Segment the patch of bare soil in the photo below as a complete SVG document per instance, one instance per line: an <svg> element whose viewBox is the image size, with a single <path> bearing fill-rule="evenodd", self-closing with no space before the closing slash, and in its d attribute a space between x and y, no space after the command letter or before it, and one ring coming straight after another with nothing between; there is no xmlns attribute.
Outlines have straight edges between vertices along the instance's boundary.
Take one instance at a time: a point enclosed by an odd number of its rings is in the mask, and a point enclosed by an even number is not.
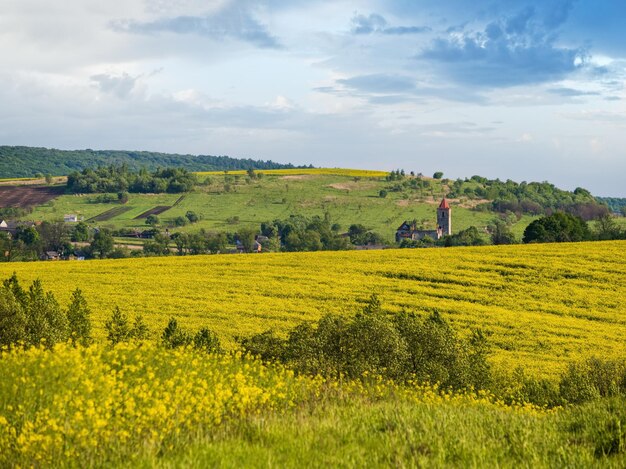
<svg viewBox="0 0 626 469"><path fill-rule="evenodd" d="M65 192L65 186L42 186L23 185L19 186L4 186L0 187L0 207L4 208L8 207L27 208L43 204L60 196Z"/></svg>

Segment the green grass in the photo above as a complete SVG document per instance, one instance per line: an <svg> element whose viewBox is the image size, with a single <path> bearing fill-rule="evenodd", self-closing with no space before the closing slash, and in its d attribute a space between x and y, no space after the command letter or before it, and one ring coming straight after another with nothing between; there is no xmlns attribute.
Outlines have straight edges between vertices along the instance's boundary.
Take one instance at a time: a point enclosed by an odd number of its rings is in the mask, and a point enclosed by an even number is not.
<svg viewBox="0 0 626 469"><path fill-rule="evenodd" d="M159 216L162 224L172 224L175 217L184 216L190 209L201 216L201 222L179 229L183 231L195 231L201 228L216 231L235 231L242 226L259 226L261 222L286 218L293 214L312 216L330 213L333 222L339 223L345 232L352 223L361 223L380 234L391 242L394 238L396 228L405 220L416 219L427 228L435 229L436 208L444 193L441 181L432 181L433 189L420 193L415 191L389 192L386 198L378 197L379 191L393 185L382 178L358 178L329 174L307 174L303 175L265 175L262 179L246 182L245 176L228 176L234 179L228 192L224 187L224 175L209 176L213 184L206 186L199 186L196 191L189 193L181 203ZM93 203L98 195L65 195L45 205L36 208L28 217L32 219L53 221L62 219L64 214L75 213L87 220L114 207L117 203ZM136 216L158 205L173 205L180 196L175 194L161 194L157 195L131 194L128 204L132 209L110 220L103 222L102 226L113 228L145 228L145 220L134 220ZM482 229L498 215L488 212L479 212L460 206L453 201L452 225L454 233L473 225ZM532 217L524 216L512 228L519 238ZM234 217L240 218L237 224L227 222Z"/></svg>
<svg viewBox="0 0 626 469"><path fill-rule="evenodd" d="M607 427L617 409L622 409L620 418L624 418L625 400L599 402L546 415L525 414L490 405L465 405L417 403L388 398L381 401L332 401L314 408L299 409L286 415L263 416L227 424L208 440L187 446L162 458L149 457L132 464L149 467L220 467L224 468L267 467L295 468L304 467L521 467L581 467L624 467L626 460L624 448L618 454L605 456L613 439L621 437L618 432Z"/></svg>

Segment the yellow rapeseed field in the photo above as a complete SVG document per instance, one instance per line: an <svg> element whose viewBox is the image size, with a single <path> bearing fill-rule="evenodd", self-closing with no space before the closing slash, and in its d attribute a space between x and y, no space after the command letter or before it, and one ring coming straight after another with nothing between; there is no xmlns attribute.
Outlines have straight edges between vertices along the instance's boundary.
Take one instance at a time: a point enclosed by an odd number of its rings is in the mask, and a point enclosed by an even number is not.
<svg viewBox="0 0 626 469"><path fill-rule="evenodd" d="M623 356L626 351L626 241L612 242L504 246L465 248L173 257L75 262L15 263L0 265L0 275L5 278L15 271L24 284L40 277L46 289L53 291L63 306L67 304L72 291L80 286L94 313L96 335L103 341L103 323L117 304L128 315L143 314L154 335L160 334L170 317L175 316L183 327L194 329L206 326L217 332L226 347L234 347L234 335L248 335L272 328L282 333L302 321L317 319L325 313L351 314L361 308L373 292L378 294L385 309L395 313L404 308L426 314L437 308L463 335L476 327L486 332L494 349L493 363L508 368L523 364L528 371L543 376L557 376L568 363L595 355L607 358Z"/></svg>
<svg viewBox="0 0 626 469"><path fill-rule="evenodd" d="M283 413L304 402L312 403L331 397L383 399L391 396L429 405L447 405L463 407L485 406L528 415L543 415L550 412L528 404L505 405L486 392L453 393L415 383L402 386L374 377L345 382L317 377L295 376L293 372L279 365L267 365L239 354L208 355L188 349L168 350L156 347L153 343L119 345L113 348L101 344L85 349L75 349L68 345L59 345L52 351L37 348L4 352L0 361L0 466L5 467L82 467L101 466L103 461L128 463L127 457L162 454L208 436L224 421Z"/></svg>
<svg viewBox="0 0 626 469"><path fill-rule="evenodd" d="M258 170L254 172L269 175L295 176L300 175L324 175L341 176L354 177L377 178L386 176L390 173L384 171L374 170L351 169L335 168L304 168L302 169L280 169ZM230 171L219 171L197 172L196 174L200 176L213 175L224 175L225 173L233 175L243 175L248 172L245 170L234 170Z"/></svg>

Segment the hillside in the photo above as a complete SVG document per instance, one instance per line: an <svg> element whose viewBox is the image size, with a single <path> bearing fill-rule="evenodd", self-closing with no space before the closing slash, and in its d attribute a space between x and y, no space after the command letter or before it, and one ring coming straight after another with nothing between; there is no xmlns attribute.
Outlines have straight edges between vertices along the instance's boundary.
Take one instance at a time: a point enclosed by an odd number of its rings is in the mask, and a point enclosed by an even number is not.
<svg viewBox="0 0 626 469"><path fill-rule="evenodd" d="M626 241L465 248L270 254L231 256L199 256L72 262L0 263L0 278L6 278L14 272L25 282L40 278L64 305L68 302L71 291L80 286L93 310L97 337L103 339L103 323L117 304L128 314L142 313L154 334L162 329L173 315L186 327L194 329L207 325L218 333L224 343L232 348L234 335L249 335L271 328L283 333L303 320L319 319L325 312L352 314L364 304L372 293L378 294L386 311L397 312L405 308L423 315L437 310L463 334L468 334L471 328L483 328L494 349L493 362L510 370L519 365L538 375L555 376L563 371L568 363L596 355L606 358L616 358L626 353L626 319L624 305L626 293Z"/></svg>
<svg viewBox="0 0 626 469"><path fill-rule="evenodd" d="M212 231L235 232L244 227L258 227L263 222L287 218L291 215L322 216L328 212L333 223L338 223L344 232L351 224L361 223L392 243L397 227L405 220L415 220L426 229L436 228L436 207L443 196L451 190L450 181L423 178L423 187L404 186L401 182L387 180L387 173L378 171L317 169L263 170L263 177L250 180L245 171L224 173L198 173L201 184L192 192L182 194L129 194L129 199L120 213L97 224L114 229L127 228L145 229L145 219L137 219L141 214L155 207L172 207L158 215L162 226L174 231L192 232L202 228ZM109 202L104 202L99 194L67 194L34 208L24 219L55 221L62 220L64 214L74 213L88 221L119 206L115 193ZM476 211L474 207L489 201L465 194L452 199L454 233L474 225L483 228L499 215L489 210ZM512 229L518 238L534 216L520 212L519 217L509 216ZM173 227L175 219L192 210L200 216L200 222L182 227ZM478 187L476 183L468 181L467 186ZM386 197L380 197L381 191L386 191ZM405 182L417 181L408 177Z"/></svg>
<svg viewBox="0 0 626 469"><path fill-rule="evenodd" d="M180 167L192 171L230 170L254 168L261 169L294 168L292 164L283 164L267 161L233 158L226 156L194 155L186 155L155 152L136 151L100 150L76 150L70 151L44 148L20 146L0 146L0 179L7 178L33 177L39 174L50 174L54 176L67 175L73 171L111 165L126 165L130 168L136 170L143 168L153 170L159 167Z"/></svg>

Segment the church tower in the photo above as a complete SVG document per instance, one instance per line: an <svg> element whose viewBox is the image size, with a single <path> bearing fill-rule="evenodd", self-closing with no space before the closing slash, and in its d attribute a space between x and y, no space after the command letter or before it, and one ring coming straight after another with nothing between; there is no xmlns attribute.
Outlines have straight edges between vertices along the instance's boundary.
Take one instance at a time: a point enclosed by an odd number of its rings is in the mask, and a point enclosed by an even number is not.
<svg viewBox="0 0 626 469"><path fill-rule="evenodd" d="M437 221L438 229L441 229L443 235L452 235L451 222L451 210L450 206L447 201L444 197L437 210Z"/></svg>

